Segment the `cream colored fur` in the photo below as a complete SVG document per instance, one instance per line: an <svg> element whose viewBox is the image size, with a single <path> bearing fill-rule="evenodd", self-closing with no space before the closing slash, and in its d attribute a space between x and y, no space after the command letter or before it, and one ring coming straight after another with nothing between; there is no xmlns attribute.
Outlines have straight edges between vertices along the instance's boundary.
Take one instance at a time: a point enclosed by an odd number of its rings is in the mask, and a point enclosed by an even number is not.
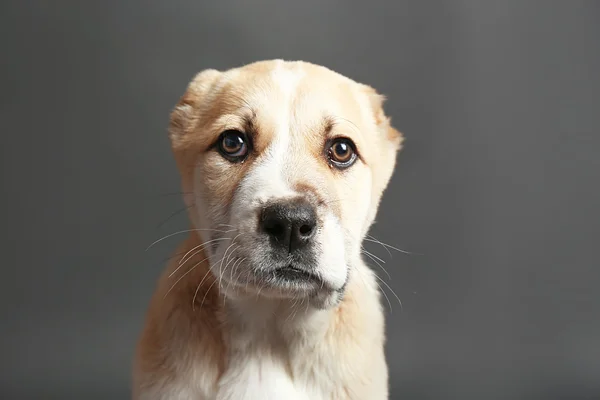
<svg viewBox="0 0 600 400"><path fill-rule="evenodd" d="M384 352L384 319L374 273L362 262L360 246L376 214L380 198L392 174L402 137L390 124L382 109L383 98L369 87L353 81L326 68L303 62L270 61L253 64L223 72L208 70L197 75L174 110L169 131L173 150L181 175L185 202L190 206L191 231L159 280L136 353L133 381L133 400L297 400L382 400L388 398L388 375ZM253 214L265 201L302 195L307 191L324 200L319 211L323 222L316 239L321 243L317 273L333 288L345 287L342 295L335 291L322 292L316 298L243 284L242 277L251 273L252 232L256 230ZM231 165L210 147L224 129L242 129L244 116L252 113L257 133L254 155L242 164ZM323 157L323 118L334 120L333 133L351 138L356 144L361 159L344 173L332 169ZM215 239L215 231L225 236Z"/></svg>

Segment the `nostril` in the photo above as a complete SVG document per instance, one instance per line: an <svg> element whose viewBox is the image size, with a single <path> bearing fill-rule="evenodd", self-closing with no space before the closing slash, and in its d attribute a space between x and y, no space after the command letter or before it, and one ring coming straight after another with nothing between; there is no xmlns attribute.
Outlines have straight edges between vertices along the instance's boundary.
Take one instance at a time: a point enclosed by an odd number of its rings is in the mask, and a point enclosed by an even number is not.
<svg viewBox="0 0 600 400"><path fill-rule="evenodd" d="M263 227L264 231L268 234L277 238L281 237L285 234L285 229L284 225L280 222L276 220L270 220L266 221Z"/></svg>
<svg viewBox="0 0 600 400"><path fill-rule="evenodd" d="M299 232L302 237L308 237L312 234L314 226L306 224L304 224L299 228Z"/></svg>
<svg viewBox="0 0 600 400"><path fill-rule="evenodd" d="M293 252L309 245L318 228L318 223L315 209L308 203L297 199L289 200L272 203L261 210L258 228L262 234L269 238L271 245L276 246L277 249L285 249L289 253Z"/></svg>

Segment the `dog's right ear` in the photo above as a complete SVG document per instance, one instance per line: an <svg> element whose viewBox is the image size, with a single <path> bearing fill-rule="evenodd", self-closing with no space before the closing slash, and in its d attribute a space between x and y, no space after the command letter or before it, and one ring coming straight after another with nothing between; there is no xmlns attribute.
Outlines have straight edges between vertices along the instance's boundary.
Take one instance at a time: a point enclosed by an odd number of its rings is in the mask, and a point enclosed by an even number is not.
<svg viewBox="0 0 600 400"><path fill-rule="evenodd" d="M171 140L173 149L181 149L187 147L194 136L190 134L196 130L199 116L199 110L208 93L210 92L221 73L214 69L207 69L197 74L189 84L185 92L171 113L168 132Z"/></svg>

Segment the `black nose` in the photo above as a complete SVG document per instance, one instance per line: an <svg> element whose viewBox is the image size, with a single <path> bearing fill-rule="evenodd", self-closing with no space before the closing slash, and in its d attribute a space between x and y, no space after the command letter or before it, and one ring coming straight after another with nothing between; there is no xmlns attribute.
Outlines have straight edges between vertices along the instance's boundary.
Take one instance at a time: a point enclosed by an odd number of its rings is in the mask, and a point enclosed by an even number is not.
<svg viewBox="0 0 600 400"><path fill-rule="evenodd" d="M304 200L295 199L276 202L266 207L262 210L260 227L271 239L273 245L285 248L290 253L303 247L310 243L316 232L317 228L317 216L314 207Z"/></svg>

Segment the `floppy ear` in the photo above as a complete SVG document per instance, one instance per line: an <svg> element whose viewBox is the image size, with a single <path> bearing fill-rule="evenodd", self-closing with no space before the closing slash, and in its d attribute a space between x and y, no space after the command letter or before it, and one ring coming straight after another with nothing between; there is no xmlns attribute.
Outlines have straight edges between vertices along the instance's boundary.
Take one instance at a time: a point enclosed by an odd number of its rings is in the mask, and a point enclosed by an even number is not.
<svg viewBox="0 0 600 400"><path fill-rule="evenodd" d="M362 85L363 89L366 93L370 101L371 107L376 124L381 132L383 133L385 140L390 142L395 150L397 151L401 149L404 138L401 132L400 132L391 125L391 118L386 115L383 106L386 99L384 95L379 94L374 88L366 85Z"/></svg>
<svg viewBox="0 0 600 400"><path fill-rule="evenodd" d="M197 74L188 85L185 93L180 99L171 113L168 132L172 143L172 146L175 151L186 148L190 145L193 138L192 134L197 127L200 109L208 93L210 92L221 73L213 69L207 69Z"/></svg>
<svg viewBox="0 0 600 400"><path fill-rule="evenodd" d="M199 141L199 121L202 115L202 110L210 101L209 96L221 73L213 69L208 69L197 74L188 85L185 92L176 105L171 113L168 131L172 149L182 180L182 187L184 194L184 200L190 211L192 221L197 221L197 211L192 206L196 200L193 194L193 184L194 168L196 164L196 159L201 141Z"/></svg>
<svg viewBox="0 0 600 400"><path fill-rule="evenodd" d="M367 223L365 227L365 234L373 222L383 193L387 187L393 173L396 163L397 152L401 149L403 140L403 135L390 124L390 119L385 113L383 107L385 97L371 87L366 85L362 85L362 89L368 97L370 106L377 129L377 134L373 140L373 144L377 149L377 157L372 159L370 163L373 171L372 192L371 208L367 217Z"/></svg>

